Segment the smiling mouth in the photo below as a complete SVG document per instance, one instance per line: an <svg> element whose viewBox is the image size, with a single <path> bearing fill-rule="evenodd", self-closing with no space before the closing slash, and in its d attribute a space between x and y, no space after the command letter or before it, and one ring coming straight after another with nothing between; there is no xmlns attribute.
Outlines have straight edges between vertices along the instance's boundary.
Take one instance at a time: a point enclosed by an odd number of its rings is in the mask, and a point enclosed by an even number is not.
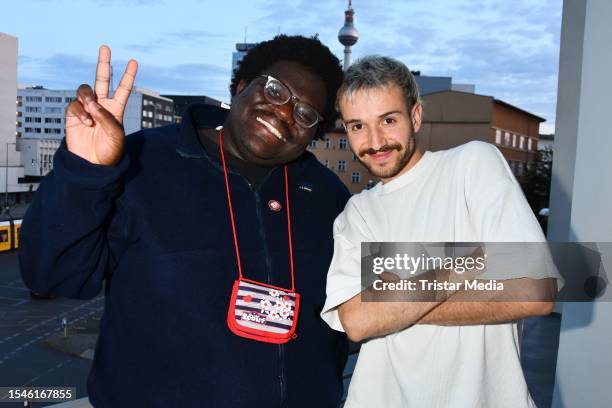
<svg viewBox="0 0 612 408"><path fill-rule="evenodd" d="M261 118L261 117L257 116L256 118L257 122L261 123L262 124L273 134L280 140L284 142L288 142L287 141L282 135L278 129L268 122Z"/></svg>

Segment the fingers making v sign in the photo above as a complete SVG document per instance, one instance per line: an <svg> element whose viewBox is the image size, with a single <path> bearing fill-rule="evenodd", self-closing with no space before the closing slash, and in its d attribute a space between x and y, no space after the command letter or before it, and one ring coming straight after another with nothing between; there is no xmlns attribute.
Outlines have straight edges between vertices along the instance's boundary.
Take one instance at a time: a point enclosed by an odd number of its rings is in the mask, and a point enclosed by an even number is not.
<svg viewBox="0 0 612 408"><path fill-rule="evenodd" d="M99 51L94 90L88 85L84 84L79 87L76 94L77 98L68 105L66 112L66 141L68 150L93 164L114 165L119 161L123 153L125 134L122 124L125 108L134 83L138 65L135 60L130 60L127 65L118 87L111 98L109 94L109 88L111 69L111 49L103 44Z"/></svg>

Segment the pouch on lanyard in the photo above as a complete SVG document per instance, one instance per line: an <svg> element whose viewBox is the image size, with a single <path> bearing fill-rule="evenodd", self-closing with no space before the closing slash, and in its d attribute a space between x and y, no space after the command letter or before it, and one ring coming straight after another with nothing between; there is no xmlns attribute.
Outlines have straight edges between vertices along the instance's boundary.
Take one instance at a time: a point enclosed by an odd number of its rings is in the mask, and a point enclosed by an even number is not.
<svg viewBox="0 0 612 408"><path fill-rule="evenodd" d="M296 337L295 333L297 322L300 296L298 293L252 281L247 281L243 279L236 279L233 286L227 320L230 330L236 335L258 341L279 344L286 343Z"/></svg>

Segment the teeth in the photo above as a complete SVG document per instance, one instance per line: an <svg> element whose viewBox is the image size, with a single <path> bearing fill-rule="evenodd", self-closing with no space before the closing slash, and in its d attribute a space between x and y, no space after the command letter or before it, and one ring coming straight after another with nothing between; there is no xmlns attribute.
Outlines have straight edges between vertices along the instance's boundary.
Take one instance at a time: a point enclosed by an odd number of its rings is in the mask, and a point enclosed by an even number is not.
<svg viewBox="0 0 612 408"><path fill-rule="evenodd" d="M272 133L280 140L284 141L285 142L287 141L281 134L279 130L274 127L274 126L263 119L259 117L255 117L257 121L262 124Z"/></svg>

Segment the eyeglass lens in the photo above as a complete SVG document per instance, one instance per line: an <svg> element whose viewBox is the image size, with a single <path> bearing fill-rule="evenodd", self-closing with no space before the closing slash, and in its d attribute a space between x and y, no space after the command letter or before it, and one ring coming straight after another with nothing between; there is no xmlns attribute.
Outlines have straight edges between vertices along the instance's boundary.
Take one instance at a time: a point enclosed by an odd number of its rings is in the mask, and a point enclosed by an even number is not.
<svg viewBox="0 0 612 408"><path fill-rule="evenodd" d="M292 96L291 91L286 86L276 79L268 79L268 80L264 88L264 94L270 102L278 105L282 105L288 102ZM299 101L294 104L293 115L295 120L301 125L305 127L312 127L318 122L319 116L315 109L303 102Z"/></svg>

